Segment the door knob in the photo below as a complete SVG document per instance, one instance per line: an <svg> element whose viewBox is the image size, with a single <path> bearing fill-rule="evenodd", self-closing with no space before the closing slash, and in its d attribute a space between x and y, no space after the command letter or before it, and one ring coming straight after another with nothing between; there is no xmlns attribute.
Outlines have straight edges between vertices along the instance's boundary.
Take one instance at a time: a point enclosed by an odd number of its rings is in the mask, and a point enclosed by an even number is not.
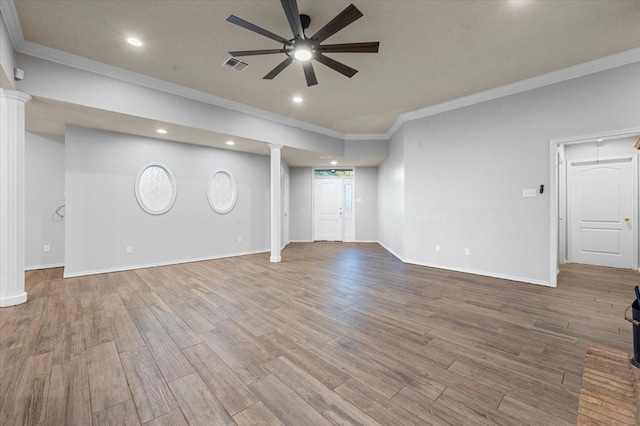
<svg viewBox="0 0 640 426"><path fill-rule="evenodd" d="M563 217L559 217L559 220L562 221L563 219Z"/></svg>
<svg viewBox="0 0 640 426"><path fill-rule="evenodd" d="M629 221L630 219L630 217L626 217L625 216L624 221Z"/></svg>

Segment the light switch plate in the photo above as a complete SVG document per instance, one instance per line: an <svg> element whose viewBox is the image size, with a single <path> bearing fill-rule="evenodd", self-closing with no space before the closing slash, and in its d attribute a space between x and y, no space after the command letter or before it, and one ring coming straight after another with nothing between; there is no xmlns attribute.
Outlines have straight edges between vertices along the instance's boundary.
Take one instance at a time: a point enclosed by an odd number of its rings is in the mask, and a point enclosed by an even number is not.
<svg viewBox="0 0 640 426"><path fill-rule="evenodd" d="M536 197L536 189L523 189L522 192L522 197Z"/></svg>

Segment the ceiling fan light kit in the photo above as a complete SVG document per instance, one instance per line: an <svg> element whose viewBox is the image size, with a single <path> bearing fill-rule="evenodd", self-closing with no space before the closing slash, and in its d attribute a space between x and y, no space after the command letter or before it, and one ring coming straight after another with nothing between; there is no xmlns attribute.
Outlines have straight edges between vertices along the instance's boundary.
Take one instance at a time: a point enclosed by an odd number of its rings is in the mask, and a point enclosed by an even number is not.
<svg viewBox="0 0 640 426"><path fill-rule="evenodd" d="M363 15L352 3L311 37L307 37L304 32L309 26L311 20L309 16L298 12L297 0L280 0L293 34L293 39L287 39L233 15L228 17L227 21L281 43L284 46L280 49L270 49L239 51L228 52L234 57L284 53L286 58L262 78L267 79L273 79L295 60L301 61L308 87L318 84L312 64L313 59L332 69L350 78L359 71L324 55L326 53L377 53L379 48L379 42L350 43L326 45L320 44L325 40L363 16Z"/></svg>

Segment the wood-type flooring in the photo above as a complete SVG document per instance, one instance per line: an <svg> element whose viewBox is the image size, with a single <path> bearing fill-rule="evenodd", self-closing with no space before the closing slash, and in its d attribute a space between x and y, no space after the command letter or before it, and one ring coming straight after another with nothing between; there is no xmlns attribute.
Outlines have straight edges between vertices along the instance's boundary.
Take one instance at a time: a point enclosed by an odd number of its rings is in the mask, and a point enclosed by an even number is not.
<svg viewBox="0 0 640 426"><path fill-rule="evenodd" d="M557 289L404 264L377 244L293 243L283 251L283 263L271 264L267 253L255 255L65 279L60 268L27 272L28 303L0 310L0 425L220 425L224 424L307 425L341 424L388 425L575 425L585 357L591 342L629 353L632 349L631 325L622 318L640 276L633 271L575 265L563 266Z"/></svg>

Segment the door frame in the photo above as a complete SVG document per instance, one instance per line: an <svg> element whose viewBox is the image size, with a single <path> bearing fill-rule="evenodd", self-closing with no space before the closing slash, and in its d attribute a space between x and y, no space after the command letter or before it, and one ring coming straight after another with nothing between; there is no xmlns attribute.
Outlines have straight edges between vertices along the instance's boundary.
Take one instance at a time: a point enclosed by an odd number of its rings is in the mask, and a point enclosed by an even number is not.
<svg viewBox="0 0 640 426"><path fill-rule="evenodd" d="M357 196L356 191L356 167L350 166L318 166L312 167L311 180L311 241L315 243L315 222L316 218L315 209L315 179L339 179L337 178L316 178L315 175L316 170L339 169L349 169L353 171L353 177L351 178L353 181L353 198L355 202ZM355 235L356 223L356 204L354 201L353 206L354 241L357 241L357 236ZM344 223L343 226L343 233L342 242L344 242ZM344 182L344 178L341 178Z"/></svg>
<svg viewBox="0 0 640 426"><path fill-rule="evenodd" d="M550 183L549 187L551 191L550 198L550 267L549 286L553 287L557 287L557 278L559 262L558 258L559 246L558 248L559 239L558 235L559 229L558 221L559 217L559 191L558 187L559 177L559 167L558 154L560 146L585 143L593 143L598 141L599 139L606 140L618 139L626 137L631 137L640 135L640 127L634 128L572 137L553 139L550 140ZM637 270L638 254L638 219L637 215L638 203L637 195L634 204L634 208L636 211L636 231L634 234L634 262ZM636 170L634 184L636 195L638 186Z"/></svg>
<svg viewBox="0 0 640 426"><path fill-rule="evenodd" d="M283 230L282 235L282 243L281 241L282 248L286 247L290 242L290 215L289 217L290 209L290 177L289 173L285 172L283 174L283 183L282 205L283 215L282 219L283 221L282 226Z"/></svg>
<svg viewBox="0 0 640 426"><path fill-rule="evenodd" d="M637 156L626 155L620 156L611 156L599 157L597 161L608 162L618 162L629 161L631 168L632 190L632 212L634 231L632 235L633 240L631 269L638 270L638 171L638 167ZM567 201L566 208L565 220L563 225L567 236L566 247L566 258L570 260L573 238L570 223L573 217L575 207ZM565 181L567 188L565 192L565 197L569 199L569 193L574 189L569 189L569 174L573 171L572 167L579 165L584 165L594 163L594 160L585 160L567 161L565 156L565 162L567 166L567 177Z"/></svg>

